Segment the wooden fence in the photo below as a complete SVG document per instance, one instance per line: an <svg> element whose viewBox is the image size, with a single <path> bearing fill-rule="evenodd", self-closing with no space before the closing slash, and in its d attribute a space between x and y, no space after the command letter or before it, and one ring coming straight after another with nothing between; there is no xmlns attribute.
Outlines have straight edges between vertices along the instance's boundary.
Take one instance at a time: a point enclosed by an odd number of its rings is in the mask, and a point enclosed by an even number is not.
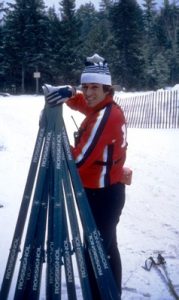
<svg viewBox="0 0 179 300"><path fill-rule="evenodd" d="M165 90L167 91L162 91L141 93L137 95L133 94L123 93L115 93L115 101L122 107L129 127L134 128L179 128L179 90L173 90L169 91Z"/></svg>

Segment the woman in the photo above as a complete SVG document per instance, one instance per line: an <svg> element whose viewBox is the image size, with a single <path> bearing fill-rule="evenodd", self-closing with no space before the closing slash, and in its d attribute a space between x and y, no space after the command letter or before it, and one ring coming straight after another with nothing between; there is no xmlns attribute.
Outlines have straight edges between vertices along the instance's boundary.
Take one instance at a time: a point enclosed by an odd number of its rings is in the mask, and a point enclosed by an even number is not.
<svg viewBox="0 0 179 300"><path fill-rule="evenodd" d="M122 269L120 256L117 245L116 229L125 201L125 184L129 174L125 174L124 164L126 157L127 142L126 141L126 124L124 115L122 109L114 102L113 97L114 92L112 87L111 76L107 63L103 58L96 54L91 57L87 58L84 70L81 75L82 92L74 92L73 88L69 86L63 87L48 87L46 94L47 101L55 105L66 101L67 105L71 108L79 111L86 116L79 129L78 136L76 140L75 147L72 147L72 151L83 185L85 189L92 212L97 226L100 232L119 291L119 300L121 293ZM92 290L94 300L99 300L100 297L91 265L90 259L86 250L86 258ZM58 91L56 98L52 95Z"/></svg>

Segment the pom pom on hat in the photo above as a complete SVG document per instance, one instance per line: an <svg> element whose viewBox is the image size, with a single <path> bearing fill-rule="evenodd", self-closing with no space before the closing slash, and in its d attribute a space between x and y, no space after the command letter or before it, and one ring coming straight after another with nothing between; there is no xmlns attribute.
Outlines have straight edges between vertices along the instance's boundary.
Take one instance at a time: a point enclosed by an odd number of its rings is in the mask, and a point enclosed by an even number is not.
<svg viewBox="0 0 179 300"><path fill-rule="evenodd" d="M111 76L107 63L104 58L98 55L99 54L94 54L93 56L89 57L86 58L85 67L85 68L81 75L81 84L88 83L97 83L107 85L112 85L111 78Z"/></svg>
<svg viewBox="0 0 179 300"><path fill-rule="evenodd" d="M99 54L94 54L93 56L89 57L86 58L87 63L88 62L91 62L92 64L103 63L104 62L104 58L98 55Z"/></svg>

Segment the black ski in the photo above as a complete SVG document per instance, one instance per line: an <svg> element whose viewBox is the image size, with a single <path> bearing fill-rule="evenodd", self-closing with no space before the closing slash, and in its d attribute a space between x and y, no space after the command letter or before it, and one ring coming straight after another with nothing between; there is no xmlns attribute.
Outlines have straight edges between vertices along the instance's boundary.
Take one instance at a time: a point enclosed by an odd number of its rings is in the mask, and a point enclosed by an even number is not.
<svg viewBox="0 0 179 300"><path fill-rule="evenodd" d="M68 211L69 218L71 226L72 237L73 247L76 257L78 267L79 275L81 286L83 297L86 300L91 300L92 298L89 282L88 274L85 260L84 249L82 244L80 232L75 206L73 192L71 184L70 175L68 170L67 167L65 159L64 158L63 167L63 181L66 198L66 202Z"/></svg>
<svg viewBox="0 0 179 300"><path fill-rule="evenodd" d="M27 231L24 246L18 277L16 287L15 295L14 299L24 299L24 292L25 292L28 275L28 272L30 267L30 263L33 247L34 238L38 220L39 213L41 205L42 198L44 185L47 172L49 164L49 155L51 146L52 134L54 127L53 122L50 122L50 114L53 121L53 111L50 110L49 112L47 128L41 159L40 163L39 172L37 177L36 186L33 199L31 211Z"/></svg>
<svg viewBox="0 0 179 300"><path fill-rule="evenodd" d="M102 244L101 240L100 235L96 227L94 219L91 212L85 192L83 187L74 161L71 153L70 146L66 130L64 125L62 130L63 142L65 156L68 166L69 171L71 176L74 190L79 211L80 215L85 236L88 242L90 255L96 276L96 278L100 293L103 300L119 300L120 298L115 281L114 280L112 272L110 268L109 263Z"/></svg>
<svg viewBox="0 0 179 300"><path fill-rule="evenodd" d="M47 217L48 195L48 181L49 177L48 174L47 174L41 202L38 219L38 223L36 224L36 228L32 249L31 260L29 266L29 274L28 274L26 286L24 294L24 299L31 300L38 300L40 295L41 280L43 264L45 261L45 251L44 247L45 245L46 225Z"/></svg>
<svg viewBox="0 0 179 300"><path fill-rule="evenodd" d="M62 209L63 213L63 236L62 249L63 261L64 265L66 282L68 298L70 300L77 300L75 284L74 273L72 259L73 250L71 246L70 240L68 227L67 220L67 214L64 201L64 196L62 200L63 201L62 205L63 205Z"/></svg>
<svg viewBox="0 0 179 300"><path fill-rule="evenodd" d="M46 117L43 113L39 129L37 136L35 145L31 162L27 179L20 208L12 241L8 258L4 275L1 287L0 294L0 299L6 300L8 296L13 275L18 254L20 250L20 246L23 232L29 206L33 187L39 160L41 152L46 126Z"/></svg>

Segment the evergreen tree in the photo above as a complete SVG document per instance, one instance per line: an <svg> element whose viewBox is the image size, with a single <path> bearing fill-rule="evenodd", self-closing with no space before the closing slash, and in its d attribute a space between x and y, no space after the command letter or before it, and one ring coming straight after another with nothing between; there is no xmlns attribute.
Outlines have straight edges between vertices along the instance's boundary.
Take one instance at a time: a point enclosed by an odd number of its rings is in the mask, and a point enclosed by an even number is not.
<svg viewBox="0 0 179 300"><path fill-rule="evenodd" d="M45 8L43 0L16 0L14 4L9 4L10 8L5 16L5 20L6 22L5 26L4 49L5 53L6 53L4 62L6 69L6 74L9 80L9 84L15 84L18 89L21 84L21 91L24 92L25 88L26 82L28 82L28 86L32 89L33 84L34 86L33 72L39 70L40 72L44 65L45 54L46 44L46 37L47 19L45 15Z"/></svg>
<svg viewBox="0 0 179 300"><path fill-rule="evenodd" d="M115 57L115 75L116 79L120 85L128 89L134 89L142 87L144 79L143 76L143 66L144 62L142 49L143 37L143 16L142 11L140 7L135 0L123 0L115 2L110 11L110 17L114 38L115 45L118 51L117 55Z"/></svg>
<svg viewBox="0 0 179 300"><path fill-rule="evenodd" d="M108 18L107 11L105 8L101 8L100 12L97 12L93 4L89 3L89 4L82 5L78 11L77 12L78 19L80 20L81 26L81 37L83 41L82 48L82 57L93 55L94 53L98 53L106 58L109 56L109 47L108 47L110 24Z"/></svg>
<svg viewBox="0 0 179 300"><path fill-rule="evenodd" d="M3 58L4 56L3 53L4 55L3 50L3 26L1 21L0 23L0 90L3 89L4 83L4 69Z"/></svg>
<svg viewBox="0 0 179 300"><path fill-rule="evenodd" d="M96 11L92 2L80 6L79 10L75 10L75 0L64 0L60 2L58 15L53 7L45 11L44 0L16 0L7 4L5 12L3 2L0 2L0 88L16 86L18 91L35 91L34 71L39 71L41 75L40 85L46 82L56 85L67 84L78 84L85 57L98 53L106 58L109 64L114 84L118 84L127 89L155 89L178 83L179 79L179 8L176 1L164 0L162 8L158 9L155 0L143 0L142 8L138 5L136 0L100 0L100 11Z"/></svg>
<svg viewBox="0 0 179 300"><path fill-rule="evenodd" d="M179 81L179 58L178 54L179 50L179 39L178 41L179 34L178 36L179 30L179 7L177 6L175 2L174 1L171 5L168 0L164 0L164 6L161 10L158 16L157 21L157 31L156 29L158 40L159 46L165 58L165 63L168 64L168 65L170 72L168 80L168 84L169 84L173 85Z"/></svg>
<svg viewBox="0 0 179 300"><path fill-rule="evenodd" d="M118 51L116 46L114 37L113 30L110 20L110 13L112 6L113 5L111 0L101 0L100 5L100 18L99 22L101 31L101 52L107 60L110 65L110 70L112 74L113 82L114 84L115 82L115 72L113 72L113 66L115 66L116 62L115 57L119 56L118 55Z"/></svg>
<svg viewBox="0 0 179 300"><path fill-rule="evenodd" d="M46 41L48 46L48 50L46 60L46 64L47 62L46 68L44 71L44 81L56 85L56 84L60 84L58 80L59 73L59 68L61 60L60 58L62 43L63 41L61 35L62 37L62 28L60 19L55 10L54 7L49 9L47 14L48 18L48 32L46 37Z"/></svg>
<svg viewBox="0 0 179 300"><path fill-rule="evenodd" d="M154 35L154 27L156 15L156 1L154 0L144 0L143 6L144 10L144 17L145 31L145 35L147 35L147 38L152 38L150 37Z"/></svg>
<svg viewBox="0 0 179 300"><path fill-rule="evenodd" d="M159 66L157 62L159 56L161 59L161 55L157 55L159 51L156 32L156 16L157 18L156 4L155 0L145 0L143 4L144 10L143 12L144 16L145 33L144 38L144 45L143 50L144 48L145 66L145 85L150 89L154 89L158 87L159 80L158 76L159 74L158 70Z"/></svg>
<svg viewBox="0 0 179 300"><path fill-rule="evenodd" d="M81 59L80 67L84 68L84 61L86 56L90 56L94 54L95 53L99 53L101 48L99 49L101 41L100 33L101 33L100 19L99 12L96 11L94 5L91 3L86 3L88 4L81 5L79 9L77 11L76 16L80 23L80 31L81 45L79 55Z"/></svg>
<svg viewBox="0 0 179 300"><path fill-rule="evenodd" d="M111 0L101 0L100 3L100 11L102 11L106 13L107 14L108 14L111 7L113 3L113 1Z"/></svg>
<svg viewBox="0 0 179 300"><path fill-rule="evenodd" d="M113 85L119 85L118 75L116 72L116 67L119 55L119 51L117 48L115 41L115 37L111 20L111 16L110 14L113 7L113 1L109 0L101 0L100 5L100 19L101 29L102 35L101 52L104 56L108 62L110 66L110 71L112 75L113 83ZM105 31L105 36L103 32L103 31Z"/></svg>
<svg viewBox="0 0 179 300"><path fill-rule="evenodd" d="M76 17L75 12L75 0L64 0L60 2L61 24L61 36L60 49L59 54L57 58L57 65L59 69L59 74L57 79L59 84L63 84L68 82L71 84L76 84L78 81L79 69L78 71L79 61L79 55L78 55L80 47L79 30L79 23Z"/></svg>
<svg viewBox="0 0 179 300"><path fill-rule="evenodd" d="M0 2L0 24L2 22L4 9L4 3L2 2Z"/></svg>
<svg viewBox="0 0 179 300"><path fill-rule="evenodd" d="M97 26L99 18L98 15L97 11L95 9L94 4L93 4L90 2L80 6L76 13L76 17L79 21L80 25L80 35L83 42L84 44L92 28Z"/></svg>

